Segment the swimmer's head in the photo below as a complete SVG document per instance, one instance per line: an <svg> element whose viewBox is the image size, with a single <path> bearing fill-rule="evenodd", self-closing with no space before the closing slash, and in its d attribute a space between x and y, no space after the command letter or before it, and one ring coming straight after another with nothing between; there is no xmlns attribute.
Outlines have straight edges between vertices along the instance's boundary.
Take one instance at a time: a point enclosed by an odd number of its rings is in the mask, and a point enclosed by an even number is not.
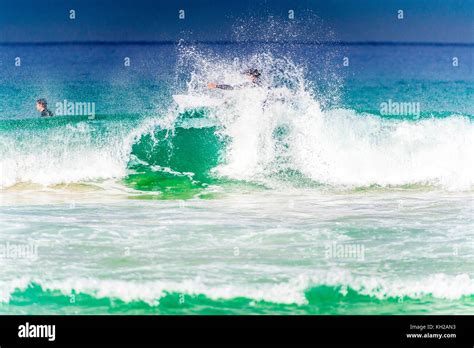
<svg viewBox="0 0 474 348"><path fill-rule="evenodd" d="M36 108L38 111L42 111L47 108L47 101L45 99L41 98L36 101Z"/></svg>

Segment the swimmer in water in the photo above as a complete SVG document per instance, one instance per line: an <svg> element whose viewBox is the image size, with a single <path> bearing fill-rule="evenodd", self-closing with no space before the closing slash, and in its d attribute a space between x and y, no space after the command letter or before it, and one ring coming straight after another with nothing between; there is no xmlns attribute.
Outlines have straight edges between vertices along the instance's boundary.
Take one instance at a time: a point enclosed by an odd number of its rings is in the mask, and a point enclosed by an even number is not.
<svg viewBox="0 0 474 348"><path fill-rule="evenodd" d="M36 101L36 108L40 113L41 111L41 117L49 117L53 116L53 114L47 107L47 103L45 99L41 98Z"/></svg>

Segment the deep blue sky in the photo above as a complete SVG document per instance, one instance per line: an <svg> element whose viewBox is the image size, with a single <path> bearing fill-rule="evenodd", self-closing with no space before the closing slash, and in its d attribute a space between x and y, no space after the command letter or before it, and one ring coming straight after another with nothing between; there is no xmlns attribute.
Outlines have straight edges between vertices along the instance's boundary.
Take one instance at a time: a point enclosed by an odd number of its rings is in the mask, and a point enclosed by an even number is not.
<svg viewBox="0 0 474 348"><path fill-rule="evenodd" d="M238 38L256 40L270 38L306 40L375 41L461 43L474 43L474 0L189 0L0 0L0 42L96 41L163 41L184 39L202 41L235 40L238 24L243 24L243 33ZM289 9L294 9L296 18L291 32L283 30L288 23L287 15ZM178 20L178 9L186 10L186 20ZM73 21L68 19L70 9L75 9L77 18ZM404 10L405 19L397 20L397 9ZM262 24L271 22L273 26Z"/></svg>

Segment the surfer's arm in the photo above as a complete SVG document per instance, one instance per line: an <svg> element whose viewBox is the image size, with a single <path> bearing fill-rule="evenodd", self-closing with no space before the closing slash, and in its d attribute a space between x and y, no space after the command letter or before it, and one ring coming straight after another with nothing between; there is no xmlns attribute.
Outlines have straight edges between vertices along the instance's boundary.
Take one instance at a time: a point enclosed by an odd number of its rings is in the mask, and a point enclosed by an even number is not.
<svg viewBox="0 0 474 348"><path fill-rule="evenodd" d="M226 84L222 84L208 83L208 88L213 89L218 88L216 89L228 90L232 90L246 88L251 86L251 84L247 83L240 84L238 85L234 85L234 86Z"/></svg>
<svg viewBox="0 0 474 348"><path fill-rule="evenodd" d="M217 83L216 88L226 90L231 90L235 89L235 86L228 85L224 84L218 84Z"/></svg>
<svg viewBox="0 0 474 348"><path fill-rule="evenodd" d="M208 83L208 85L207 85L209 89L216 89L231 90L235 88L233 86L224 84Z"/></svg>

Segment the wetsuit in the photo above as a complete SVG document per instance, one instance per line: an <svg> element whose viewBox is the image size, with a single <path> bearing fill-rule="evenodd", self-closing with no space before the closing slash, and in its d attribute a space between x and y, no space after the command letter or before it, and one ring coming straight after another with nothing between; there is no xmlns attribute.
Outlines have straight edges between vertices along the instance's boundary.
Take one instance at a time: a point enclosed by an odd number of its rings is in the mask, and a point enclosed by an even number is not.
<svg viewBox="0 0 474 348"><path fill-rule="evenodd" d="M49 117L53 116L53 113L49 110L46 108L41 112L41 117Z"/></svg>
<svg viewBox="0 0 474 348"><path fill-rule="evenodd" d="M232 86L232 85L222 84L218 84L217 83L216 88L224 90L234 90L246 88L256 87L261 85L261 82L258 80L254 82L247 82L237 85Z"/></svg>

